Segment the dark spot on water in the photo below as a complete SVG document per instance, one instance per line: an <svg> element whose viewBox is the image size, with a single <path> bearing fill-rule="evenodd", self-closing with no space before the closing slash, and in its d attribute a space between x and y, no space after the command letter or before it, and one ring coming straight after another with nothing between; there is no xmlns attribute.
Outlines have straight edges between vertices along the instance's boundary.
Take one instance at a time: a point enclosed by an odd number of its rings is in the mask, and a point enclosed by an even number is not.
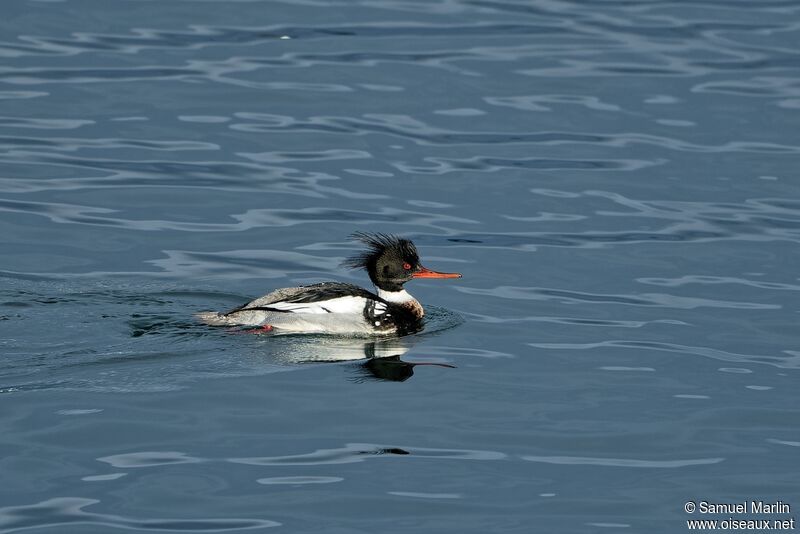
<svg viewBox="0 0 800 534"><path fill-rule="evenodd" d="M30 303L18 301L10 301L2 303L3 306L12 307L30 307L31 305Z"/></svg>
<svg viewBox="0 0 800 534"><path fill-rule="evenodd" d="M408 455L411 453L403 449L394 447L388 448L380 448L375 450L369 451L359 451L358 454L365 454L380 455L387 454L404 455Z"/></svg>
<svg viewBox="0 0 800 534"><path fill-rule="evenodd" d="M389 454L404 455L408 455L411 453L407 451L399 448L385 448L380 450L378 453L381 454Z"/></svg>

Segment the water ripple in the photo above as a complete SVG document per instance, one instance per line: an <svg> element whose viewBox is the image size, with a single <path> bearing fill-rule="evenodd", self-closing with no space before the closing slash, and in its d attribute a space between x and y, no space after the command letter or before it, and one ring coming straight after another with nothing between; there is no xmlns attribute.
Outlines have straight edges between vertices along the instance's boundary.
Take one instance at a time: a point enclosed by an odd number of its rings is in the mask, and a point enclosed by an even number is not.
<svg viewBox="0 0 800 534"><path fill-rule="evenodd" d="M171 250L162 251L167 257L148 261L153 265L167 274L183 277L202 277L206 276L239 278L243 276L257 278L281 278L288 272L312 271L317 272L330 270L331 265L337 265L343 258L336 259L290 251L259 249L257 250L240 250L213 252L202 252Z"/></svg>
<svg viewBox="0 0 800 534"><path fill-rule="evenodd" d="M201 458L192 457L180 452L145 451L140 452L121 454L97 458L97 460L111 465L118 468L136 468L189 463L198 463L207 461Z"/></svg>
<svg viewBox="0 0 800 534"><path fill-rule="evenodd" d="M698 275L686 275L676 278L665 278L649 277L637 278L636 281L640 283L668 287L679 287L696 284L705 285L726 285L726 284L747 286L761 289L795 291L800 291L800 285L784 283L745 279L745 278L722 276Z"/></svg>
<svg viewBox="0 0 800 534"><path fill-rule="evenodd" d="M50 93L42 91L0 91L0 100L24 99L37 98L49 96Z"/></svg>
<svg viewBox="0 0 800 534"><path fill-rule="evenodd" d="M310 453L282 456L248 457L241 458L237 457L215 459L194 457L182 452L164 451L142 451L97 458L97 461L110 464L114 467L126 469L137 468L150 468L171 465L191 463L227 462L237 464L264 466L291 466L332 465L358 463L374 458L388 458L400 456L411 458L490 461L509 459L508 455L500 452L464 449L448 449L413 447L389 447L365 443L349 443L342 447L333 449L321 449ZM304 483L301 479L308 478L313 482L321 478L323 483L343 480L337 477L277 477L279 478L265 478L263 483L286 484Z"/></svg>
<svg viewBox="0 0 800 534"><path fill-rule="evenodd" d="M718 80L697 84L692 90L701 93L730 94L747 97L790 98L794 99L800 97L800 79L793 77L756 77L746 80L739 79L733 80ZM794 59L795 67L800 67L800 59Z"/></svg>
<svg viewBox="0 0 800 534"><path fill-rule="evenodd" d="M613 467L652 468L679 468L700 465L706 465L720 463L726 459L721 457L674 460L645 460L616 458L594 457L556 456L522 456L523 460L540 463L556 464L561 465L589 465Z"/></svg>
<svg viewBox="0 0 800 534"><path fill-rule="evenodd" d="M566 30L558 25L551 26L515 23L450 24L446 25L409 22L403 23L375 22L362 24L319 26L223 27L203 25L190 25L188 31L136 29L127 35L121 35L79 32L73 33L72 38L53 38L26 36L17 37L21 42L0 42L0 54L6 57L20 57L32 55L72 55L102 51L114 51L127 54L134 54L143 50L164 48L173 49L183 48L196 49L212 46L236 45L240 46L256 44L262 42L298 39L306 40L350 37L409 38L452 36L478 36L482 37L520 35L541 35L560 33Z"/></svg>
<svg viewBox="0 0 800 534"><path fill-rule="evenodd" d="M362 462L370 458L389 457L397 455L409 455L414 458L460 459L465 460L499 460L507 458L505 454L491 451L402 447L387 448L372 444L358 443L352 443L336 449L322 449L308 454L268 457L236 458L229 458L228 462L252 465L325 465L355 463Z"/></svg>
<svg viewBox="0 0 800 534"><path fill-rule="evenodd" d="M509 107L525 111L552 111L552 109L545 104L565 104L582 106L588 109L600 111L621 111L619 105L602 102L597 96L585 95L547 94L534 95L491 97L485 97L484 100L490 105Z"/></svg>
<svg viewBox="0 0 800 534"><path fill-rule="evenodd" d="M461 286L457 286L453 289L463 293L509 299L516 299L546 301L556 301L563 304L617 304L631 306L646 306L681 309L712 308L742 309L751 310L781 309L782 305L750 302L742 302L654 293L644 293L632 295L606 294L596 294L565 290L533 287L507 286L499 286L487 289Z"/></svg>
<svg viewBox="0 0 800 534"><path fill-rule="evenodd" d="M327 182L340 180L335 176L324 172L304 171L295 168L251 163L219 161L179 161L111 159L74 157L62 154L16 150L8 153L5 162L28 164L38 163L50 166L111 172L106 176L83 176L71 178L45 179L0 178L0 191L31 193L44 190L72 190L88 188L153 187L172 187L195 188L230 191L268 191L273 194L288 194L307 197L320 198L335 196L364 200L372 200L386 197L377 193L360 192L331 185ZM182 148L188 145L162 145L156 145L159 150Z"/></svg>
<svg viewBox="0 0 800 534"><path fill-rule="evenodd" d="M628 348L642 350L652 350L696 355L723 361L736 362L742 364L750 363L771 365L778 368L795 369L800 368L800 352L787 350L783 351L786 356L740 354L708 347L683 345L671 343L648 341L618 340L609 340L593 343L527 343L531 346L544 349L567 350L590 350L609 347L616 348Z"/></svg>
<svg viewBox="0 0 800 534"><path fill-rule="evenodd" d="M655 200L641 200L613 192L591 190L579 192L536 188L530 190L535 195L560 199L563 209L574 204L576 212L582 214L591 213L591 217L575 214L541 214L533 217L505 216L509 220L522 223L541 222L569 223L584 220L592 229L584 231L529 231L525 225L526 231L486 232L450 232L449 239L454 242L487 247L514 248L531 251L539 247L570 247L595 248L646 243L661 243L666 244L732 240L749 241L786 241L800 243L800 204L792 199L764 198L753 198L738 202L718 202ZM648 225L653 220L662 222L663 227L644 230L628 229L634 225ZM601 230L597 228L606 225L619 226L619 219L633 219L622 229Z"/></svg>
<svg viewBox="0 0 800 534"><path fill-rule="evenodd" d="M800 146L765 142L743 141L731 141L720 144L699 144L680 139L642 133L586 133L559 131L525 132L463 131L442 128L428 124L419 119L407 115L385 114L365 114L360 118L344 116L314 116L303 119L285 115L243 112L235 116L251 121L230 125L233 130L257 133L274 132L312 132L349 134L353 135L384 134L412 141L422 146L499 145L531 144L536 145L588 144L621 148L638 145L653 146L676 151L706 153L743 153L794 154L800 153Z"/></svg>
<svg viewBox="0 0 800 534"><path fill-rule="evenodd" d="M282 163L292 161L326 161L339 160L368 159L372 158L370 153L362 150L344 149L330 149L319 151L291 152L276 152L276 151L256 153L238 153L237 155L253 161L272 163Z"/></svg>
<svg viewBox="0 0 800 534"><path fill-rule="evenodd" d="M649 167L664 164L667 160L661 159L652 161L628 159L585 160L579 159L521 158L508 158L477 156L466 158L453 158L427 157L423 160L433 165L412 165L401 163L393 163L394 167L406 173L445 175L452 172L494 172L509 169L551 170L633 171Z"/></svg>
<svg viewBox="0 0 800 534"><path fill-rule="evenodd" d="M459 499L463 498L463 494L455 493L439 493L417 492L413 492L391 491L387 494L404 497L409 497L433 500L442 499Z"/></svg>
<svg viewBox="0 0 800 534"><path fill-rule="evenodd" d="M535 316L513 317L501 317L472 313L464 314L474 321L492 324L537 323L565 324L570 325L623 328L641 328L649 325L658 324L666 324L687 326L690 324L682 321L666 319L648 320L621 320L599 319L592 319L573 317Z"/></svg>
<svg viewBox="0 0 800 534"><path fill-rule="evenodd" d="M109 514L86 512L84 508L101 503L96 499L77 497L57 497L29 505L7 506L0 509L0 534L9 534L26 530L53 527L66 528L70 525L85 525L115 529L179 532L225 532L258 529L282 525L272 520L241 519L139 519Z"/></svg>
<svg viewBox="0 0 800 534"><path fill-rule="evenodd" d="M128 148L144 150L173 152L177 151L198 150L219 150L220 146L212 143L192 141L160 141L129 139L80 138L12 137L0 136L0 150L15 151L28 150L32 148L50 150L58 152L70 152L85 149L91 149L104 150L122 148ZM42 123L37 127L41 128L54 129L60 126L47 123Z"/></svg>
<svg viewBox="0 0 800 534"><path fill-rule="evenodd" d="M0 117L0 127L11 128L48 129L76 129L86 125L96 124L96 121L92 120L68 119L49 119L35 118L13 117Z"/></svg>
<svg viewBox="0 0 800 534"><path fill-rule="evenodd" d="M111 215L119 212L114 209L59 203L4 200L0 198L0 211L23 213L43 216L56 223L64 223L114 227L150 231L168 230L190 232L237 232L266 227L286 227L310 223L325 223L338 224L357 221L361 224L394 222L401 221L432 227L445 223L477 224L477 221L438 213L417 212L392 208L382 208L376 211L367 211L326 208L311 208L291 210L275 209L253 209L241 214L229 215L237 222L229 223L199 223L164 220L131 219Z"/></svg>
<svg viewBox="0 0 800 534"><path fill-rule="evenodd" d="M150 66L119 68L115 67L70 68L36 67L15 68L5 67L0 68L0 82L15 85L33 85L59 83L134 82L132 81L181 79L192 77L207 77L207 71L187 66L182 67Z"/></svg>
<svg viewBox="0 0 800 534"><path fill-rule="evenodd" d="M265 485L296 485L319 484L326 484L340 482L345 479L341 477L325 476L288 476L284 477L270 477L257 479L256 482Z"/></svg>

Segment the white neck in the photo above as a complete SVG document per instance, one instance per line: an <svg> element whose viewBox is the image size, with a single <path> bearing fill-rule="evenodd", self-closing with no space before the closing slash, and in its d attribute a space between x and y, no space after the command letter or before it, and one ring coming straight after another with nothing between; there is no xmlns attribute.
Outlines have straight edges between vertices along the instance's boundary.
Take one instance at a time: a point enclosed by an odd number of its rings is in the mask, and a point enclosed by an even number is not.
<svg viewBox="0 0 800 534"><path fill-rule="evenodd" d="M395 303L403 303L414 302L416 301L404 288L399 291L387 291L377 288L378 296L388 302Z"/></svg>

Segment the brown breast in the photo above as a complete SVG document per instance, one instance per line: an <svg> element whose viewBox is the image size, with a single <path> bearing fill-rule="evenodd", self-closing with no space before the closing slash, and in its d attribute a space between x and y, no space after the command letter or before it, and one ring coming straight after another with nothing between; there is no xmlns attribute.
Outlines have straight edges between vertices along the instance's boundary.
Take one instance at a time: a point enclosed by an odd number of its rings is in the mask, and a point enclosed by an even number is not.
<svg viewBox="0 0 800 534"><path fill-rule="evenodd" d="M417 319L421 319L424 315L424 310L421 304L415 299L410 300L402 303L399 305L406 309L414 315Z"/></svg>

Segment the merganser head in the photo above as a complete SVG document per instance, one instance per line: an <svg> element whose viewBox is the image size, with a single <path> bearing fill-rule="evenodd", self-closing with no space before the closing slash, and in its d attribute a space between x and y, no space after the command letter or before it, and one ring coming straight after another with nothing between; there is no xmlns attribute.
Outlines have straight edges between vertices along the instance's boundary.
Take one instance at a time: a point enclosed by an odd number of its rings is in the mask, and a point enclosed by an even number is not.
<svg viewBox="0 0 800 534"><path fill-rule="evenodd" d="M369 248L365 251L344 261L342 265L351 268L365 268L377 288L390 292L401 291L404 283L414 278L461 278L461 273L447 273L432 271L422 266L415 245L409 240L386 234L356 232L351 237L366 244Z"/></svg>

